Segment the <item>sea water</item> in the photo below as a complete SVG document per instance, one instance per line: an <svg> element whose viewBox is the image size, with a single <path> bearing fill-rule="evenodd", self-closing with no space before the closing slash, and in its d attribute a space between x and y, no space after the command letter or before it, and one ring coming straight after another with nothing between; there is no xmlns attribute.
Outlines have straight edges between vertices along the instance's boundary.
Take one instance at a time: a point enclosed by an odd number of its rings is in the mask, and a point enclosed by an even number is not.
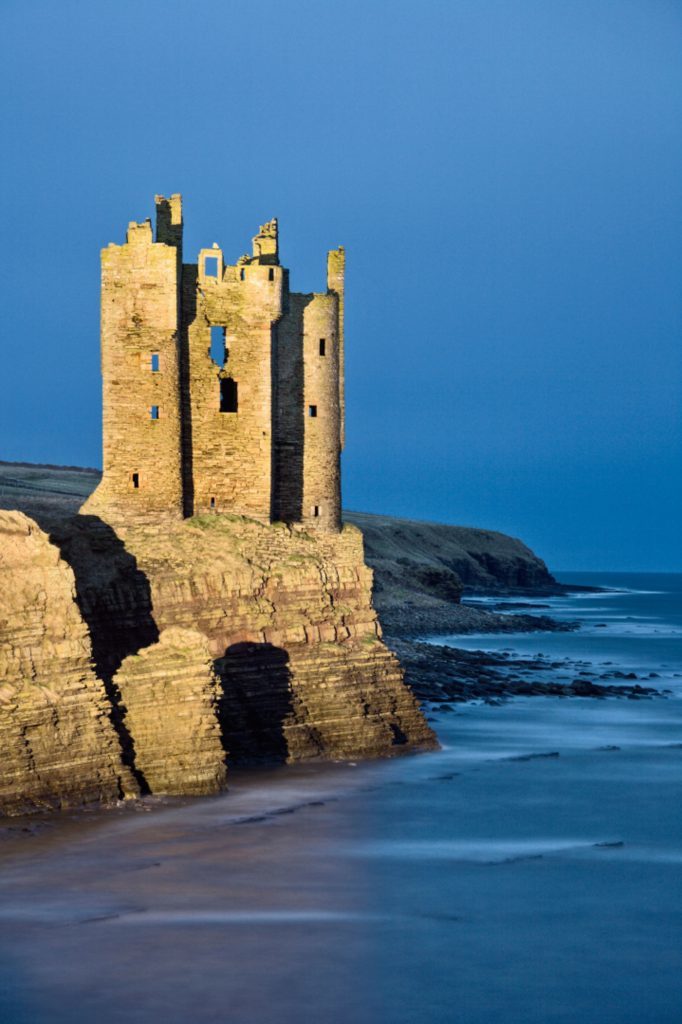
<svg viewBox="0 0 682 1024"><path fill-rule="evenodd" d="M43 829L15 820L0 846L0 1020L5 1024L113 1024L119 1022L254 1024L371 1024L678 1024L682 1019L682 700L682 576L587 576L574 581L609 586L608 592L551 599L553 615L586 623L576 633L452 638L452 644L590 662L590 672L636 671L643 683L671 691L666 698L646 700L531 697L491 705L458 705L454 714L427 708L443 745L437 753L372 764L312 765L232 776L231 792L211 800L148 801L123 809L60 817Z"/></svg>

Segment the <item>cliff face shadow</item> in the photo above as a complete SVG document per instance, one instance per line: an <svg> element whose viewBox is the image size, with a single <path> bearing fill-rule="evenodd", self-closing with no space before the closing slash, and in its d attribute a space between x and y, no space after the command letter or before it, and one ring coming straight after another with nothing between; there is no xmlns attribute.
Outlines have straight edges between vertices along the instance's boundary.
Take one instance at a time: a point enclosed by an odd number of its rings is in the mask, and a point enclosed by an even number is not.
<svg viewBox="0 0 682 1024"><path fill-rule="evenodd" d="M121 744L123 762L130 768L143 793L150 792L144 776L136 767L134 743L125 723L125 710L114 677L124 659L158 640L159 632L152 614L151 589L147 577L139 568L136 560L110 526L95 515L77 515L51 527L50 538L74 572L77 603L90 632L95 670L104 685L111 708L111 719Z"/></svg>
<svg viewBox="0 0 682 1024"><path fill-rule="evenodd" d="M267 643L253 643L245 642L231 645L222 657L216 660L215 665L221 684L218 712L224 746L231 764L281 763L287 760L288 752L284 726L293 709L289 656L286 650Z"/></svg>

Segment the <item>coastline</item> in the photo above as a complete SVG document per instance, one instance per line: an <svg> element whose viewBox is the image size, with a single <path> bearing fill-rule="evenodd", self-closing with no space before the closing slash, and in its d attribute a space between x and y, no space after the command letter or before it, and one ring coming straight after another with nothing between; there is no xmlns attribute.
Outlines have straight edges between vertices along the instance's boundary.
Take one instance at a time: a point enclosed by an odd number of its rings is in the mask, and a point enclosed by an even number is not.
<svg viewBox="0 0 682 1024"><path fill-rule="evenodd" d="M523 658L507 652L474 651L436 643L438 636L427 642L410 638L385 637L386 643L398 657L405 672L406 682L420 701L441 706L439 710L452 710L451 704L474 701L497 704L502 700L517 697L546 696L592 698L623 698L639 700L665 696L667 692L638 682L636 673L625 673L616 668L610 672L601 672L593 666L587 671L585 662L566 659L555 661L548 657ZM604 682L608 680L632 678L633 682Z"/></svg>

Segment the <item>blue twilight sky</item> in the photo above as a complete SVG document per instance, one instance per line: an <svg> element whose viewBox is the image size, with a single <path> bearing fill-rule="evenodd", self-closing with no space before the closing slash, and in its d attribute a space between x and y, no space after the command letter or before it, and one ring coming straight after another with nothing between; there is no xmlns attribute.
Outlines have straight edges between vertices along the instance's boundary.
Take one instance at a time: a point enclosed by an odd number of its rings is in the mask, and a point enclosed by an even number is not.
<svg viewBox="0 0 682 1024"><path fill-rule="evenodd" d="M682 2L667 0L194 0L4 0L0 5L0 75L2 79L3 323L0 459L100 465L99 247L123 240L127 221L151 215L154 193L184 193L187 259L216 240L232 260L244 251L260 222L279 216L283 255L297 290L323 289L326 249L343 242L348 252L347 358L348 442L344 460L345 507L499 529L522 537L558 569L682 570L682 130Z"/></svg>

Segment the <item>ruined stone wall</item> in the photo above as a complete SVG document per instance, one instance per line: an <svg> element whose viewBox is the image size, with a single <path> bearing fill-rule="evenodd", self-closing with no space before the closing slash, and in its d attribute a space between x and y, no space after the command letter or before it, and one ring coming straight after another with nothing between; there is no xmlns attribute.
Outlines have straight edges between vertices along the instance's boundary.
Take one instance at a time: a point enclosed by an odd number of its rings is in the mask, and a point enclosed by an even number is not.
<svg viewBox="0 0 682 1024"><path fill-rule="evenodd" d="M180 194L174 194L169 198L159 195L155 195L156 219L156 241L175 247L179 265L182 261L183 226L182 201Z"/></svg>
<svg viewBox="0 0 682 1024"><path fill-rule="evenodd" d="M178 319L179 285L177 252L174 247L152 242L151 223L130 224L125 245L111 245L102 251L102 292L103 480L87 504L87 511L106 510L110 518L132 520L150 515L182 516L180 381Z"/></svg>
<svg viewBox="0 0 682 1024"><path fill-rule="evenodd" d="M273 323L281 314L285 274L281 267L256 264L222 268L222 259L219 277L206 276L200 257L194 297L191 293L194 269L185 267L186 282L183 298L188 357L188 383L190 419L193 512L231 512L269 521L272 509L272 345ZM225 328L226 360L221 367L211 359L211 325ZM237 411L221 411L221 383L224 379L235 383ZM215 250L202 250L207 258L215 258Z"/></svg>

